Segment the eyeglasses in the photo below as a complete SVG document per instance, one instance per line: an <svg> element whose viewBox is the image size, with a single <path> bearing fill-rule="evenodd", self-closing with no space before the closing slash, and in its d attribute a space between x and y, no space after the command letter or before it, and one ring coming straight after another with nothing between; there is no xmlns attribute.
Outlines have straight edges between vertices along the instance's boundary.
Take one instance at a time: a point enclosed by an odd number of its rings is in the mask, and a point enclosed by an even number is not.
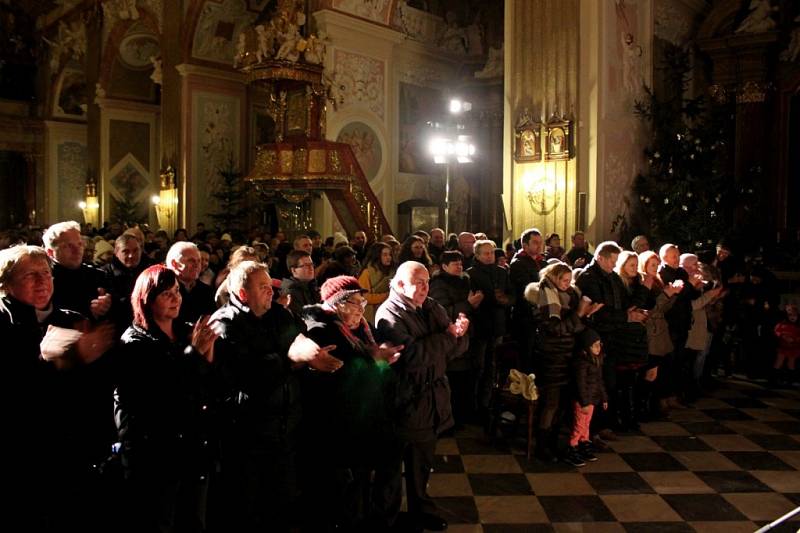
<svg viewBox="0 0 800 533"><path fill-rule="evenodd" d="M363 300L357 301L346 300L342 303L353 305L351 306L357 306L361 308L361 309L365 309L368 304L368 303L365 299L361 299Z"/></svg>
<svg viewBox="0 0 800 533"><path fill-rule="evenodd" d="M303 264L298 264L292 268L299 269L305 268L309 268L313 269L314 267L313 263L307 263Z"/></svg>

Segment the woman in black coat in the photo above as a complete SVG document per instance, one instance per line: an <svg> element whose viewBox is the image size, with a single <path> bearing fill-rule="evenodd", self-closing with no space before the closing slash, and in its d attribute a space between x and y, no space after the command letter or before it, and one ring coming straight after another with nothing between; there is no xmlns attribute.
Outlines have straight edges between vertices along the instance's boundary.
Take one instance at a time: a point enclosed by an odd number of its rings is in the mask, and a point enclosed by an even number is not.
<svg viewBox="0 0 800 533"><path fill-rule="evenodd" d="M136 282L131 299L134 316L133 323L122 336L119 352L119 377L115 395L115 409L128 490L129 516L125 521L132 531L199 532L204 530L208 477L210 473L212 445L209 418L212 408L212 389L209 377L216 335L204 316L194 326L176 321L182 300L176 275L162 265L154 265L142 272Z"/></svg>
<svg viewBox="0 0 800 533"><path fill-rule="evenodd" d="M363 527L366 519L386 519L386 511L381 508L381 495L386 478L380 461L388 447L393 445L393 434L388 411L392 397L389 390L393 373L387 368L398 359L402 346L378 345L374 340L372 329L363 316L367 301L357 279L350 276L339 276L327 280L321 287L322 304L304 307L304 318L307 328L307 336L323 347L334 347L330 354L342 361L342 366L337 371L327 372L309 370L303 382L304 412L304 440L312 446L306 458L309 482L305 488L312 501L330 508L320 508L312 519L315 532L343 528L346 532L355 527ZM324 441L326 453L320 456L316 447ZM370 488L370 474L376 470L374 488Z"/></svg>
<svg viewBox="0 0 800 533"><path fill-rule="evenodd" d="M551 461L556 458L557 436L556 424L570 397L566 393L570 383L571 363L575 348L576 335L584 330L583 317L588 316L600 308L601 304L585 304L579 297L575 289L571 286L572 272L569 266L560 262L548 266L540 272L540 283L530 283L525 291L525 298L535 306L536 323L540 326L535 355L536 381L539 387L539 425L537 429L536 454L540 459Z"/></svg>

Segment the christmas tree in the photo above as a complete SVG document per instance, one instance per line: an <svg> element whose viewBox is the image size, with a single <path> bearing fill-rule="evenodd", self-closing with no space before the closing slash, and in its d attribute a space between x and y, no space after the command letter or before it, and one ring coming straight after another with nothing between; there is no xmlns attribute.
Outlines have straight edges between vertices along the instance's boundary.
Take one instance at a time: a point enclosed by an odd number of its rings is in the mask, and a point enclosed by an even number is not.
<svg viewBox="0 0 800 533"><path fill-rule="evenodd" d="M664 89L658 93L646 87L645 99L635 104L635 113L651 127L652 139L645 151L648 165L645 170L635 178L633 204L634 222L630 224L660 243L670 242L678 245L685 251L712 247L722 236L729 235L734 217L733 206L740 202L755 201L753 188L735 184L729 165L728 155L732 144L732 110L724 104L708 106L704 96L687 97L691 65L688 51L677 47L672 47L665 51L663 68Z"/></svg>
<svg viewBox="0 0 800 533"><path fill-rule="evenodd" d="M247 214L246 201L247 192L242 179L243 175L236 167L232 154L230 153L226 166L218 170L221 178L215 190L211 195L215 200L220 211L209 213L216 225L226 231L234 229L239 229Z"/></svg>

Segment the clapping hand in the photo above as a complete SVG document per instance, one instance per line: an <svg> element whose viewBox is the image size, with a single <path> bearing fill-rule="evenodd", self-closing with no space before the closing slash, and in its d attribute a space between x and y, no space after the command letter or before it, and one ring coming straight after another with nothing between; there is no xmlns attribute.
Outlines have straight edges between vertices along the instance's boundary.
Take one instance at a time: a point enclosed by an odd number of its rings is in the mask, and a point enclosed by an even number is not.
<svg viewBox="0 0 800 533"><path fill-rule="evenodd" d="M204 356L210 364L213 360L213 353L214 343L219 336L214 327L216 321L211 321L209 315L202 315L194 325L191 337L191 344L200 354Z"/></svg>
<svg viewBox="0 0 800 533"><path fill-rule="evenodd" d="M678 279L665 286L664 291L670 298L676 294L680 293L683 288L684 284L682 280Z"/></svg>
<svg viewBox="0 0 800 533"><path fill-rule="evenodd" d="M98 297L90 301L90 310L93 316L98 319L105 315L110 309L112 302L111 295L106 293L105 289L101 288L97 288Z"/></svg>
<svg viewBox="0 0 800 533"><path fill-rule="evenodd" d="M482 301L484 297L484 293L479 290L477 291L470 291L470 292L467 298L468 303L474 308L478 307Z"/></svg>
<svg viewBox="0 0 800 533"><path fill-rule="evenodd" d="M450 324L447 331L452 335L457 338L464 336L468 330L469 324L469 320L464 313L459 313L458 317L455 322Z"/></svg>
<svg viewBox="0 0 800 533"><path fill-rule="evenodd" d="M371 356L377 361L387 361L390 365L395 363L399 358L404 347L404 345L393 345L389 343L382 343L382 344L373 346Z"/></svg>
<svg viewBox="0 0 800 533"><path fill-rule="evenodd" d="M636 322L641 323L647 320L648 315L647 311L638 308L634 306L628 309L627 313L628 317L628 322Z"/></svg>

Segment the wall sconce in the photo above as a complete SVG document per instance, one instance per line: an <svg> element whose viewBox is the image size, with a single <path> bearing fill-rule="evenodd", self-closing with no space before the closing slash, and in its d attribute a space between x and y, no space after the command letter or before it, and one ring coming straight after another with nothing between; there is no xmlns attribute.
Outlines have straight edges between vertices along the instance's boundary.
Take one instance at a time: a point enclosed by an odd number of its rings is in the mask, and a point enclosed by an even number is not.
<svg viewBox="0 0 800 533"><path fill-rule="evenodd" d="M80 201L77 206L82 210L85 224L91 224L95 227L99 227L99 202L96 185L93 178L89 178L86 183L85 188L85 201Z"/></svg>
<svg viewBox="0 0 800 533"><path fill-rule="evenodd" d="M175 171L171 166L167 166L160 174L161 188L158 195L153 195L151 199L156 211L159 227L164 230L170 235L173 235L177 228L177 209L179 201L178 192L175 179Z"/></svg>
<svg viewBox="0 0 800 533"><path fill-rule="evenodd" d="M535 122L526 108L518 120L515 129L515 148L514 155L515 161L519 163L542 161L541 136L542 126L540 122Z"/></svg>

